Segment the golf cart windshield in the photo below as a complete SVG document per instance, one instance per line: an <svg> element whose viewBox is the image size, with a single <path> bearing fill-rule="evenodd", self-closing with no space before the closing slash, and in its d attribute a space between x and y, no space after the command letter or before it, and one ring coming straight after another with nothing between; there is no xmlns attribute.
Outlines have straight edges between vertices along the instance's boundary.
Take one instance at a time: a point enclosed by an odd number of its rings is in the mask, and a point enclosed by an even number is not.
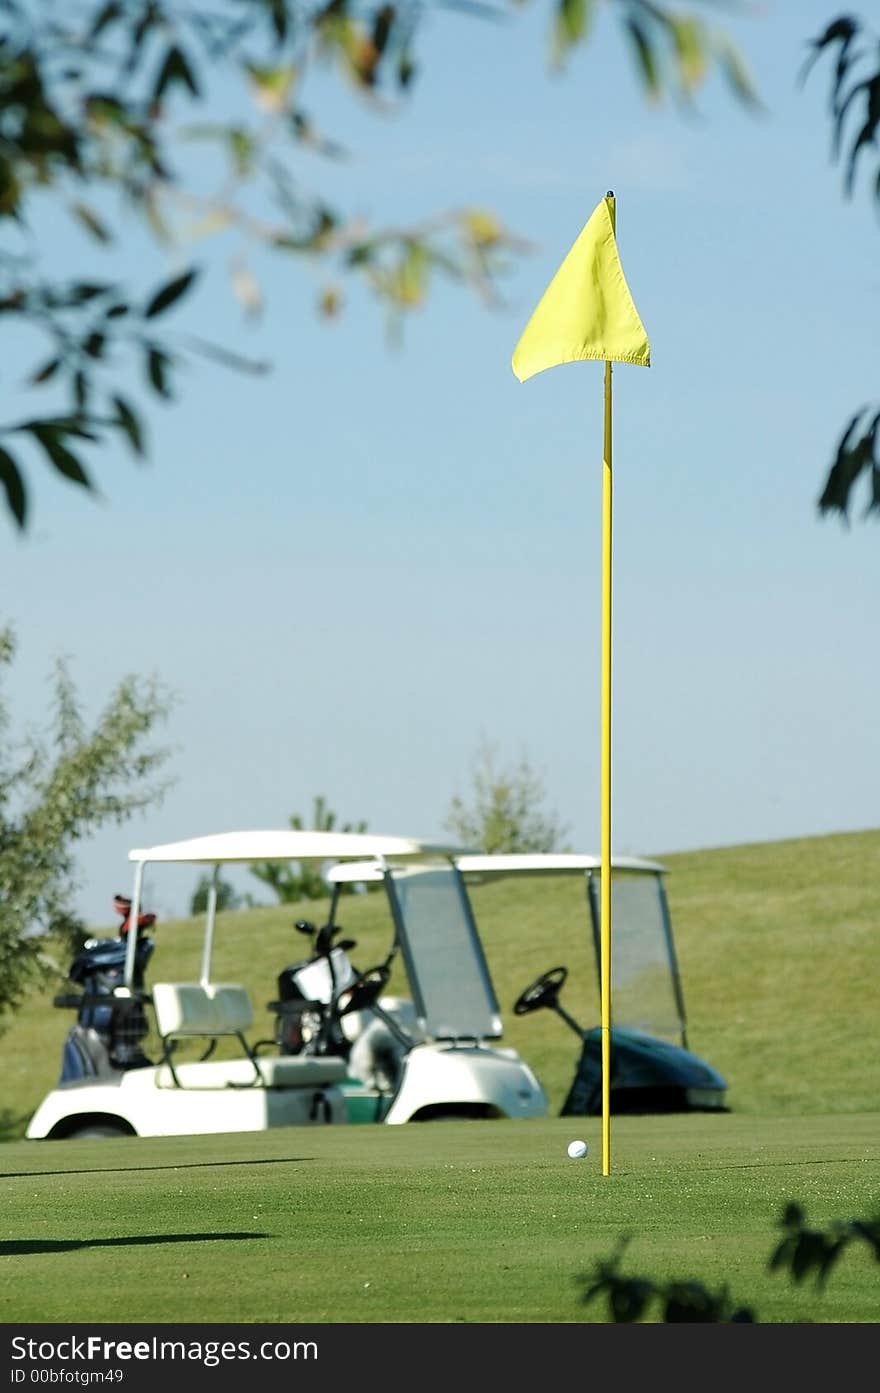
<svg viewBox="0 0 880 1393"><path fill-rule="evenodd" d="M639 1030L688 1048L684 1001L664 883L665 867L659 862L632 856L617 856L612 859L611 932L612 963L611 967L612 1023ZM484 853L456 856L456 864L467 886L514 876L562 878L585 883L590 932L595 950L597 1002L600 994L601 970L601 862L597 856L572 853Z"/></svg>
<svg viewBox="0 0 880 1393"><path fill-rule="evenodd" d="M467 896L457 869L449 864L432 866L395 866L386 882L416 1009L428 1034L434 1038L498 1038L502 1032L499 1009Z"/></svg>
<svg viewBox="0 0 880 1393"><path fill-rule="evenodd" d="M614 1024L635 1028L686 1046L686 1027L683 1002L661 873L629 871L615 868L612 873L611 917L612 929L612 1018ZM587 876L587 889L598 971L601 941L600 872L592 869Z"/></svg>
<svg viewBox="0 0 880 1393"><path fill-rule="evenodd" d="M400 950L420 1026L433 1039L493 1039L502 1036L502 1024L497 999L462 876L450 858L392 865L362 862L336 865L328 871L328 880L337 888L345 884L383 882L394 922L396 943Z"/></svg>

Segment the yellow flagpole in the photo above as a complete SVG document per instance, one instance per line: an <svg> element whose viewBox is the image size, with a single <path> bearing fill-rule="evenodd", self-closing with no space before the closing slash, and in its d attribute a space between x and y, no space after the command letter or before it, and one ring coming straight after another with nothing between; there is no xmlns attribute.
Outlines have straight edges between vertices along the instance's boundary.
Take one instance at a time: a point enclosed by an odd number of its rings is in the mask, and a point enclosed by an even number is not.
<svg viewBox="0 0 880 1393"><path fill-rule="evenodd" d="M612 363L606 359L604 379L604 430L602 490L602 652L601 701L601 812L600 953L602 1076L602 1174L607 1177L611 1170L610 1103L611 1051L611 711L611 683L612 553ZM607 195L612 230L616 230L615 201L611 192Z"/></svg>

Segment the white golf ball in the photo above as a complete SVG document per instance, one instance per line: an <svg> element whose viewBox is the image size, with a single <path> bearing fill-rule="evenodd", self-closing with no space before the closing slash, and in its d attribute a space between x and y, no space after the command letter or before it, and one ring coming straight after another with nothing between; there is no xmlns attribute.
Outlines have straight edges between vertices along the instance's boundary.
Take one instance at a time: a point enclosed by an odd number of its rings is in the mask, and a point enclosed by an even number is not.
<svg viewBox="0 0 880 1393"><path fill-rule="evenodd" d="M582 1140L575 1140L569 1143L567 1150L568 1156L573 1159L582 1159L587 1155L588 1149L587 1143Z"/></svg>

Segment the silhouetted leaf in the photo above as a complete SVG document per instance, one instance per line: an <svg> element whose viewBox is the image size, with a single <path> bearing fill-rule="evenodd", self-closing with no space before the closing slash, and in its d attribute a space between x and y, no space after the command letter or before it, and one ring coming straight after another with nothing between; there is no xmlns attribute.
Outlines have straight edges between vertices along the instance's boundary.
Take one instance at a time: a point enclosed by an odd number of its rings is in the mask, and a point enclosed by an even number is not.
<svg viewBox="0 0 880 1393"><path fill-rule="evenodd" d="M121 16L121 8L117 0L111 0L96 15L89 32L89 37L93 39L99 36L102 31Z"/></svg>
<svg viewBox="0 0 880 1393"><path fill-rule="evenodd" d="M378 53L384 54L396 20L396 11L393 5L387 4L380 7L373 16L372 41ZM580 3L585 3L585 0L580 0Z"/></svg>
<svg viewBox="0 0 880 1393"><path fill-rule="evenodd" d="M811 41L809 45L810 51L798 76L798 81L803 84L809 71L826 47L836 42L841 43L841 59L845 65L845 55L849 46L858 30L858 25L850 16L841 16L832 22L818 38ZM838 69L838 76L843 75L839 62Z"/></svg>
<svg viewBox="0 0 880 1393"><path fill-rule="evenodd" d="M279 41L283 42L287 38L289 19L286 0L268 0L274 32Z"/></svg>
<svg viewBox="0 0 880 1393"><path fill-rule="evenodd" d="M32 385L36 385L44 383L48 381L54 376L61 365L63 360L59 357L55 357L47 362L40 368L33 373L29 380Z"/></svg>
<svg viewBox="0 0 880 1393"><path fill-rule="evenodd" d="M24 529L27 513L27 496L24 482L15 460L4 448L0 447L0 480L5 488L7 504L20 528Z"/></svg>
<svg viewBox="0 0 880 1393"><path fill-rule="evenodd" d="M847 522L851 492L859 476L864 472L871 477L880 462L875 459L877 436L880 425L880 410L869 419L867 412L863 407L851 418L838 444L836 455L818 502L820 514L835 510ZM873 489L867 511L875 508ZM859 436L859 426L864 423L863 433Z"/></svg>
<svg viewBox="0 0 880 1393"><path fill-rule="evenodd" d="M13 429L17 431L30 433L36 436L46 435L61 439L69 435L93 442L98 440L94 430L80 414L75 415L49 416L36 418L18 423Z"/></svg>
<svg viewBox="0 0 880 1393"><path fill-rule="evenodd" d="M55 428L35 424L30 429L46 453L56 470L71 481L91 490L92 485L79 459L62 442Z"/></svg>
<svg viewBox="0 0 880 1393"><path fill-rule="evenodd" d="M140 456L144 456L144 448L142 428L139 418L125 399L120 396L114 396L112 400L116 410L118 423L130 441L134 453Z"/></svg>
<svg viewBox="0 0 880 1393"><path fill-rule="evenodd" d="M679 1281L670 1283L665 1296L664 1319L667 1323L708 1323L724 1321L724 1300L714 1296L702 1283L695 1281Z"/></svg>
<svg viewBox="0 0 880 1393"><path fill-rule="evenodd" d="M170 358L160 350L150 346L147 350L147 372L150 383L156 392L165 399L170 399L171 394L167 379L167 371L170 364Z"/></svg>
<svg viewBox="0 0 880 1393"><path fill-rule="evenodd" d="M19 210L21 187L20 181L13 162L0 153L0 216L16 217Z"/></svg>
<svg viewBox="0 0 880 1393"><path fill-rule="evenodd" d="M86 303L112 289L111 285L104 283L78 282L71 287L67 297L70 303L76 305Z"/></svg>
<svg viewBox="0 0 880 1393"><path fill-rule="evenodd" d="M730 1318L731 1323L756 1323L754 1313L752 1308L743 1306L734 1310Z"/></svg>
<svg viewBox="0 0 880 1393"><path fill-rule="evenodd" d="M172 45L168 50L155 82L153 92L153 100L157 102L174 83L187 88L192 96L199 97L199 90L195 75L186 56L178 46Z"/></svg>
<svg viewBox="0 0 880 1393"><path fill-rule="evenodd" d="M803 1230L796 1240L790 1261L790 1269L793 1280L797 1283L801 1282L810 1272L815 1267L820 1267L824 1254L824 1241L823 1237L808 1230Z"/></svg>
<svg viewBox="0 0 880 1393"><path fill-rule="evenodd" d="M634 1278L627 1280L618 1280L609 1293L609 1306L615 1323L629 1323L638 1321L644 1313L654 1289L653 1284L643 1279Z"/></svg>
<svg viewBox="0 0 880 1393"><path fill-rule="evenodd" d="M180 298L187 293L198 275L198 270L194 268L168 282L157 291L148 303L144 313L145 319L153 318L164 312Z"/></svg>
<svg viewBox="0 0 880 1393"><path fill-rule="evenodd" d="M880 1262L880 1216L869 1220L854 1220L849 1224L853 1236L862 1238L872 1250L876 1261Z"/></svg>
<svg viewBox="0 0 880 1393"><path fill-rule="evenodd" d="M408 89L412 84L418 70L416 64L408 50L404 50L399 54L397 69L398 84L402 90Z"/></svg>

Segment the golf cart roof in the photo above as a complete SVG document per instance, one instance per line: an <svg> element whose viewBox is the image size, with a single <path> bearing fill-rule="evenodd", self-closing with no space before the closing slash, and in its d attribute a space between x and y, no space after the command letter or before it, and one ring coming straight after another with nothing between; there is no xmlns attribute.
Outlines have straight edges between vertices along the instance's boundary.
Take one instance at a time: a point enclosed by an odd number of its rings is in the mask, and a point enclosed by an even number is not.
<svg viewBox="0 0 880 1393"><path fill-rule="evenodd" d="M478 854L464 853L455 857L456 863L466 880L480 881L511 874L570 873L583 873L593 870L601 870L601 857L589 854L565 853ZM667 868L661 863L643 858L630 856L611 856L611 870L657 873L665 873Z"/></svg>
<svg viewBox="0 0 880 1393"><path fill-rule="evenodd" d="M382 880L384 875L384 868L378 860L358 860L344 862L331 866L326 873L326 878L330 884L349 884L354 883L377 882Z"/></svg>
<svg viewBox="0 0 880 1393"><path fill-rule="evenodd" d="M452 853L452 858L466 881L479 882L512 874L567 873L572 874L601 869L601 858L595 855L563 853L483 854L458 851ZM367 883L382 880L383 868L375 861L350 861L331 867L327 874L328 881L333 884ZM663 864L648 859L628 856L612 857L612 870L632 871L657 874L667 872Z"/></svg>
<svg viewBox="0 0 880 1393"><path fill-rule="evenodd" d="M443 857L450 865L465 848L426 840L359 833L290 829L279 829L233 831L129 850L128 860L135 863L131 914L135 919L139 913L146 865L153 863L200 864L214 867L215 883L221 864L271 862L333 862L347 858L370 858L369 865L386 865L390 862L435 862ZM200 982L209 982L216 913L216 893L209 893L206 906ZM127 946L124 983L130 990L134 980L136 935L131 935Z"/></svg>
<svg viewBox="0 0 880 1393"><path fill-rule="evenodd" d="M452 858L462 853L464 848L426 840L361 833L285 829L227 832L131 850L127 859L138 863L167 862L208 864L315 860L319 861L358 858L406 859L437 855ZM369 860L368 865L376 865L376 860Z"/></svg>

